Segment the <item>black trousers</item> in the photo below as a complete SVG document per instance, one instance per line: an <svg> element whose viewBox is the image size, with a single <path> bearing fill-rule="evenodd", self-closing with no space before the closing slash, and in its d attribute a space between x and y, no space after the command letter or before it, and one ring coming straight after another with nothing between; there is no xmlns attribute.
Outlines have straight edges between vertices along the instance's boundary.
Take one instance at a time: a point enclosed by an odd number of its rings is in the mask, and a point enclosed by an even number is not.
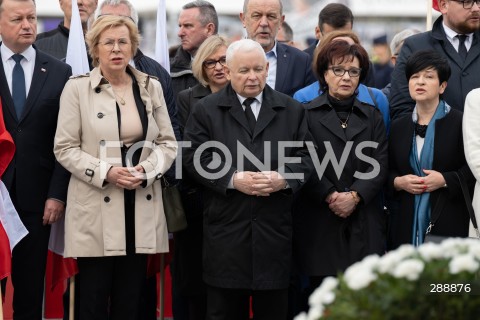
<svg viewBox="0 0 480 320"><path fill-rule="evenodd" d="M288 298L288 289L269 290L225 289L211 286L207 286L207 320L249 320L249 314L250 296L252 301L253 320L283 320L287 318Z"/></svg>
<svg viewBox="0 0 480 320"><path fill-rule="evenodd" d="M79 272L82 276L82 282L80 298L80 320L133 320L137 319L139 305L142 288L146 275L146 268L147 256L140 254L132 254L132 255L109 257L86 257L77 259L78 263Z"/></svg>
<svg viewBox="0 0 480 320"><path fill-rule="evenodd" d="M44 291L44 284L50 227L49 225L44 226L42 221L43 213L34 212L26 212L18 209L14 198L12 197L16 208L23 223L29 232L27 236L20 241L15 247L12 253L12 267L11 278L14 289L13 304L13 320L42 320L42 311Z"/></svg>

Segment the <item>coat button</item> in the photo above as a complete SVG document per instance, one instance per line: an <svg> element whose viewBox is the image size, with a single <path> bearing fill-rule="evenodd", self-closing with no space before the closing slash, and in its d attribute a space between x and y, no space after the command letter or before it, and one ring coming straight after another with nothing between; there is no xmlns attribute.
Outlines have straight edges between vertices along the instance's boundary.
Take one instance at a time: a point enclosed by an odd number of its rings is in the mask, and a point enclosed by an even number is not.
<svg viewBox="0 0 480 320"><path fill-rule="evenodd" d="M22 132L22 130L23 129L19 128L18 127L17 132L21 133L19 132Z"/></svg>
<svg viewBox="0 0 480 320"><path fill-rule="evenodd" d="M152 197L149 193L146 197L147 200L151 200L152 198Z"/></svg>
<svg viewBox="0 0 480 320"><path fill-rule="evenodd" d="M97 116L100 120L101 119L104 117L104 114L100 112L98 114L97 112Z"/></svg>
<svg viewBox="0 0 480 320"><path fill-rule="evenodd" d="M104 198L104 201L107 203L111 202L110 201L110 199L108 196Z"/></svg>

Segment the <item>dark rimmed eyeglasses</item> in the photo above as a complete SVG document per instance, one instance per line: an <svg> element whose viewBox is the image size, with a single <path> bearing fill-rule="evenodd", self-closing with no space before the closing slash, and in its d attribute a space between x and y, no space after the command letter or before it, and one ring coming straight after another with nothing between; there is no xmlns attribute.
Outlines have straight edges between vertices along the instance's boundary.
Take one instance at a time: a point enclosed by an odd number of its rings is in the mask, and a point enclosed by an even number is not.
<svg viewBox="0 0 480 320"><path fill-rule="evenodd" d="M333 66L328 68L330 70L337 76L342 77L347 71L349 75L351 77L359 77L361 74L362 69L360 68L354 68L346 69L342 67L337 66Z"/></svg>
<svg viewBox="0 0 480 320"><path fill-rule="evenodd" d="M480 8L480 0L452 0L452 1L460 3L462 3L464 9L471 9L475 2Z"/></svg>
<svg viewBox="0 0 480 320"><path fill-rule="evenodd" d="M218 63L220 63L221 66L226 66L226 57L224 56L217 60L206 60L203 62L203 66L206 68L210 69L214 68L217 64Z"/></svg>

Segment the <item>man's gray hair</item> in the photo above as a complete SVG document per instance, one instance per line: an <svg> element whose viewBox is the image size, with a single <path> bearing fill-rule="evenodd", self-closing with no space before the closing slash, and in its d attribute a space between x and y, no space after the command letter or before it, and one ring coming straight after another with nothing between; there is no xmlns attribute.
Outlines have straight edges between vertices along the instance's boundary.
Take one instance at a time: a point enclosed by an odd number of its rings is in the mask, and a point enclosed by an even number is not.
<svg viewBox="0 0 480 320"><path fill-rule="evenodd" d="M210 2L202 0L197 0L186 4L182 8L183 10L195 8L198 8L200 13L199 20L202 26L204 26L212 22L215 28L213 35L218 33L218 16L215 8Z"/></svg>
<svg viewBox="0 0 480 320"><path fill-rule="evenodd" d="M118 6L123 4L127 6L129 8L130 12L130 17L137 26L138 26L138 20L139 22L138 13L132 4L127 0L104 0L97 8L94 15L95 19L95 20L100 16L102 15L102 8L105 6Z"/></svg>
<svg viewBox="0 0 480 320"><path fill-rule="evenodd" d="M390 43L390 48L392 56L393 55L398 55L400 52L402 46L405 39L413 35L420 33L420 31L415 29L406 29L396 34L392 39Z"/></svg>
<svg viewBox="0 0 480 320"><path fill-rule="evenodd" d="M234 55L238 52L243 52L258 51L261 56L263 57L265 62L267 62L267 60L264 49L262 47L259 43L253 40L249 39L243 39L232 43L227 49L226 54L226 58L227 66L229 66L234 58Z"/></svg>
<svg viewBox="0 0 480 320"><path fill-rule="evenodd" d="M244 3L243 10L243 14L246 14L247 13L247 9L249 1L250 0L245 0ZM280 7L280 14L283 15L283 5L282 0L278 0Z"/></svg>

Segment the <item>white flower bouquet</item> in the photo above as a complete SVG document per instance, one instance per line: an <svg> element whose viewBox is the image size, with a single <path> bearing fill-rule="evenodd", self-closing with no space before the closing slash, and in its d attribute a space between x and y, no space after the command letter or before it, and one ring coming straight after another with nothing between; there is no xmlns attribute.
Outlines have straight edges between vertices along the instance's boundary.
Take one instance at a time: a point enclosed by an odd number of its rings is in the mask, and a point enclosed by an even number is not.
<svg viewBox="0 0 480 320"><path fill-rule="evenodd" d="M341 319L383 319L480 319L480 240L470 239L452 238L444 241L440 244L426 243L417 248L410 245L404 245L382 256L372 255L351 266L337 278L326 278L309 298L310 310L297 316L294 320Z"/></svg>

